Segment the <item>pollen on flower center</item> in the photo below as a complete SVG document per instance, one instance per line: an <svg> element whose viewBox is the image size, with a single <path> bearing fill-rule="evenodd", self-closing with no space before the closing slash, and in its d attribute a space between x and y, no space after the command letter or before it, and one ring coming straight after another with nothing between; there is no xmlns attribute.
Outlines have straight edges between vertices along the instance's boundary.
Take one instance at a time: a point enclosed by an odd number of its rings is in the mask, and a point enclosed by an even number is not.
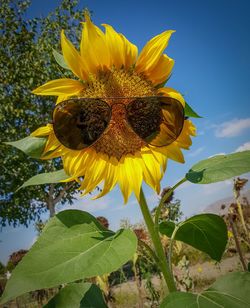
<svg viewBox="0 0 250 308"><path fill-rule="evenodd" d="M97 76L91 76L83 95L85 97L104 98L107 103L112 107L112 116L108 127L99 140L92 146L96 151L107 155L110 157L114 157L120 160L122 156L129 154L134 154L147 144L133 131L133 130L127 122L125 105L126 105L132 101L128 97L134 97L155 96L156 94L155 90L152 84L141 75L135 73L132 69L129 71L112 69L104 72L100 72ZM116 97L124 97L124 99L119 99L119 104L117 104L118 100L113 99Z"/></svg>

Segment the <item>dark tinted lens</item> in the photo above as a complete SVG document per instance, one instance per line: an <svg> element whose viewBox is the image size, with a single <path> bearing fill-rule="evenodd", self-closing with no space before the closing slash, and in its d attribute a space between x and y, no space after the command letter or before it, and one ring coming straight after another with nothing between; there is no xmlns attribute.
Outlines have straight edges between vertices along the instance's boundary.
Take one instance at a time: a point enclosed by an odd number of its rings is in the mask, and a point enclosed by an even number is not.
<svg viewBox="0 0 250 308"><path fill-rule="evenodd" d="M161 121L161 110L160 105L157 98L150 98L144 97L146 98L138 98L129 103L126 108L127 110L127 119L129 123L137 135L144 139L153 138L160 125Z"/></svg>
<svg viewBox="0 0 250 308"><path fill-rule="evenodd" d="M130 103L127 107L127 115L128 121L135 132L144 140L149 144L160 147L161 146L165 146L170 144L177 139L181 132L183 126L184 120L184 110L182 105L179 101L172 98L164 97L154 97L152 98L141 98L137 99Z"/></svg>
<svg viewBox="0 0 250 308"><path fill-rule="evenodd" d="M99 99L71 99L57 105L53 114L53 125L55 134L59 141L65 146L71 149L78 150L91 146L94 142L98 140L107 127L110 120L111 110L107 103Z"/></svg>

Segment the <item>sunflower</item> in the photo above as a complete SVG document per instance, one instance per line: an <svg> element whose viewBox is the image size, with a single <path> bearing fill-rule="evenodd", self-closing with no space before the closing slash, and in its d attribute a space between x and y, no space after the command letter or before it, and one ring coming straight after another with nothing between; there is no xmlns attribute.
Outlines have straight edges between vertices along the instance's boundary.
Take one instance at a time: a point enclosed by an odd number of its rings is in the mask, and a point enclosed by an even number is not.
<svg viewBox="0 0 250 308"><path fill-rule="evenodd" d="M66 37L64 31L61 32L61 42L62 52L65 62L76 77L76 79L63 78L50 81L34 90L33 93L37 95L57 95L56 105L76 99L101 98L112 107L112 115L108 126L97 141L90 146L76 150L66 146L56 136L54 126L51 124L37 129L32 135L38 137L47 137L47 141L43 152L42 159L62 158L64 169L69 176L68 181L77 180L80 184L80 189L85 194L90 193L98 184L103 183L103 188L101 192L96 198L104 195L111 191L117 183L120 188L126 203L133 191L138 200L143 180L158 193L160 192L160 182L166 169L168 159L183 163L184 159L181 149L188 149L192 143L190 136L195 136L195 128L190 120L185 119L182 130L177 139L165 146L156 146L146 142L131 127L128 123L125 110L130 98L137 97L141 98L154 97L166 97L176 100L184 107L185 103L184 98L174 89L161 86L168 80L175 61L163 53L174 30L168 30L156 36L147 43L138 56L137 47L125 38L122 34L118 33L109 25L103 24L105 32L93 24L88 14L85 15L79 52ZM115 98L124 99L122 104L111 104Z"/></svg>

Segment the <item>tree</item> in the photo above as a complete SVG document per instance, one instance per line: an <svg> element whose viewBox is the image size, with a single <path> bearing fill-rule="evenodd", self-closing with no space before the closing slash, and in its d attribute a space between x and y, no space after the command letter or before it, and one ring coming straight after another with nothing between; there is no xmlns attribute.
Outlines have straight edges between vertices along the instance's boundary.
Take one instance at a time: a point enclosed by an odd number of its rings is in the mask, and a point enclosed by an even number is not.
<svg viewBox="0 0 250 308"><path fill-rule="evenodd" d="M52 79L64 77L71 77L71 71L61 69L53 56L53 49L60 51L60 33L63 28L74 43L79 40L81 28L80 22L83 18L82 10L77 9L78 1L63 0L59 7L45 18L25 19L25 13L31 1L6 0L1 3L0 14L0 68L1 72L0 87L0 142L1 146L0 157L1 174L0 189L0 225L5 227L6 223L15 225L20 224L28 225L31 221L40 219L41 214L49 210L52 217L55 212L55 206L59 201L62 205L67 202L72 203L75 195L76 184L56 184L28 187L15 192L17 188L30 177L42 172L49 172L62 168L61 159L46 162L30 158L20 151L4 144L2 142L18 140L25 137L31 132L49 121L54 104L54 98L46 97L38 97L30 93L34 88Z"/></svg>

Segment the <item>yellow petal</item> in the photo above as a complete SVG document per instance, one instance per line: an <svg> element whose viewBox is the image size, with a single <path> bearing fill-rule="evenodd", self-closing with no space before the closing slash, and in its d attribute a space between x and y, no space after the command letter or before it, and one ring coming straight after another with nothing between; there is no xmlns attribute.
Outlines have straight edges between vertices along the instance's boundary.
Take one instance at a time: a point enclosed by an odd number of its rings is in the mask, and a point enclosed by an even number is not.
<svg viewBox="0 0 250 308"><path fill-rule="evenodd" d="M124 61L124 67L127 68L128 68L135 64L138 53L138 49L136 45L132 44L126 37L121 34L120 35L121 39L122 38L124 45L125 56Z"/></svg>
<svg viewBox="0 0 250 308"><path fill-rule="evenodd" d="M168 30L158 35L149 41L145 46L141 52L137 61L136 66L136 71L139 73L145 73L146 75L150 73L156 66L163 52L167 46L172 33L176 31L170 30Z"/></svg>
<svg viewBox="0 0 250 308"><path fill-rule="evenodd" d="M49 136L48 135L48 139L45 147L43 153L44 151L44 155L48 155L48 153L54 151L60 147L61 147L61 144L56 137L54 133L55 132L51 132Z"/></svg>
<svg viewBox="0 0 250 308"><path fill-rule="evenodd" d="M88 77L86 65L85 61L82 58L71 42L67 39L64 33L64 30L62 30L61 35L61 43L62 51L65 61L74 74L78 77L83 80L87 80Z"/></svg>
<svg viewBox="0 0 250 308"><path fill-rule="evenodd" d="M127 158L127 166L126 170L128 175L128 179L130 179L130 183L132 187L132 189L138 201L140 198L140 194L143 177L142 176L142 159L134 156L132 157Z"/></svg>
<svg viewBox="0 0 250 308"><path fill-rule="evenodd" d="M189 120L185 120L184 123L184 125L182 131L180 135L177 139L176 141L180 147L186 149L190 149L188 148L192 145L192 141L190 137L191 136L195 136L196 134L196 128L193 123Z"/></svg>
<svg viewBox="0 0 250 308"><path fill-rule="evenodd" d="M117 69L123 66L126 68L128 68L135 63L137 55L137 47L127 40L122 34L118 34L113 28L112 26L105 24L102 25L105 27L105 35L107 46L109 50L110 56L110 65L115 65Z"/></svg>
<svg viewBox="0 0 250 308"><path fill-rule="evenodd" d="M168 87L163 87L165 88L159 88L157 92L159 94L163 94L164 96L173 98L177 100L182 103L183 107L185 107L185 101L183 97L180 93L173 89Z"/></svg>
<svg viewBox="0 0 250 308"><path fill-rule="evenodd" d="M84 176L85 173L87 168L91 165L96 156L95 152L94 152L89 149L85 151L74 151L70 150L66 153L64 154L63 159L63 165L66 172L71 175L77 177Z"/></svg>
<svg viewBox="0 0 250 308"><path fill-rule="evenodd" d="M39 128L31 134L31 136L38 137L47 137L47 141L43 150L43 152L41 158L42 159L50 159L61 156L63 147L60 143L56 138L54 134L53 127L51 124L47 124L47 126L41 127Z"/></svg>
<svg viewBox="0 0 250 308"><path fill-rule="evenodd" d="M85 188L84 189L84 195L90 192L95 188L96 188L99 183L104 179L104 175L106 170L107 162L103 157L99 155L93 162L86 171L84 175L84 179L81 187Z"/></svg>
<svg viewBox="0 0 250 308"><path fill-rule="evenodd" d="M113 189L117 182L118 178L118 168L117 166L118 162L115 158L111 157L109 163L107 164L106 171L104 177L105 177L105 181L104 186L101 193L94 198L95 199L99 198L103 196Z"/></svg>
<svg viewBox="0 0 250 308"><path fill-rule="evenodd" d="M174 60L170 58L165 54L163 54L160 58L157 64L153 70L148 73L147 77L151 80L154 85L157 85L162 83L166 81L169 77L171 73L172 69L174 65Z"/></svg>
<svg viewBox="0 0 250 308"><path fill-rule="evenodd" d="M69 97L70 99L70 96L62 95L58 96L58 97L56 101L56 104L58 104L63 101L66 101Z"/></svg>
<svg viewBox="0 0 250 308"><path fill-rule="evenodd" d="M89 73L95 74L98 70L100 70L110 67L110 58L109 49L106 43L106 40L103 32L96 26L92 23L88 14L85 15L86 22L83 23L82 40L81 38L80 49L81 55L85 62Z"/></svg>
<svg viewBox="0 0 250 308"><path fill-rule="evenodd" d="M154 151L154 152L158 152L163 154L167 156L167 158L169 158L175 161L182 163L184 163L184 157L176 141L172 143L172 144L165 147L160 147L156 148L155 146Z"/></svg>
<svg viewBox="0 0 250 308"><path fill-rule="evenodd" d="M114 30L112 26L105 24L103 24L104 27L106 31L105 30L106 43L109 50L111 62L110 64L116 66L116 68L121 68L125 63L125 55L124 42L120 35Z"/></svg>
<svg viewBox="0 0 250 308"><path fill-rule="evenodd" d="M144 181L158 193L160 192L160 181L162 177L161 166L159 163L152 154L152 153L149 149L149 151L143 153L142 156L143 161L144 165L143 170L143 177Z"/></svg>
<svg viewBox="0 0 250 308"><path fill-rule="evenodd" d="M33 132L32 131L31 136L36 137L41 137L48 136L53 129L51 124L46 124L48 125L39 128Z"/></svg>
<svg viewBox="0 0 250 308"><path fill-rule="evenodd" d="M127 203L128 199L130 196L132 192L132 188L130 184L129 186L129 181L126 170L126 165L124 162L125 159L123 158L124 159L119 161L119 166L118 173L119 171L118 178L118 182L124 199L124 203Z"/></svg>
<svg viewBox="0 0 250 308"><path fill-rule="evenodd" d="M124 198L124 203L127 203L128 199L133 191L134 192L137 199L139 200L140 196L140 192L142 183L142 165L141 158L137 156L133 155L128 155L124 158L123 162L119 161L119 177L118 182Z"/></svg>
<svg viewBox="0 0 250 308"><path fill-rule="evenodd" d="M66 95L75 95L79 93L83 90L83 84L79 81L71 79L65 78L61 78L63 79L58 79L50 81L32 91L33 94L40 95L53 95L57 96Z"/></svg>

